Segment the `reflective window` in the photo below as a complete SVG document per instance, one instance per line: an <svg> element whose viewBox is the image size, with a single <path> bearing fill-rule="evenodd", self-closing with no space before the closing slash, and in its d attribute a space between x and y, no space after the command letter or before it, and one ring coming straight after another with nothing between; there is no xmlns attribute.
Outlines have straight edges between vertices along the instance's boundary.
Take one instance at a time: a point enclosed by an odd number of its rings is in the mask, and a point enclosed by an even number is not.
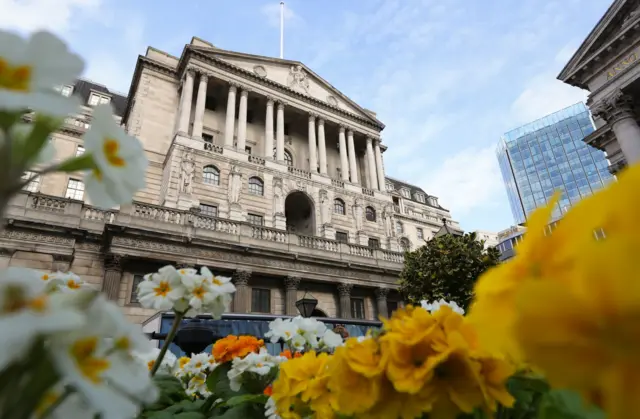
<svg viewBox="0 0 640 419"><path fill-rule="evenodd" d="M342 215L345 215L346 213L345 205L344 201L338 198L337 198L335 199L334 200L334 213Z"/></svg>
<svg viewBox="0 0 640 419"><path fill-rule="evenodd" d="M203 169L203 182L208 184L219 185L220 178L220 174L219 170L214 166L210 165L209 166L205 166Z"/></svg>
<svg viewBox="0 0 640 419"><path fill-rule="evenodd" d="M374 208L369 206L367 206L366 209L366 220L374 222L376 221L376 213Z"/></svg>
<svg viewBox="0 0 640 419"><path fill-rule="evenodd" d="M260 178L256 177L251 177L249 180L249 193L254 195L258 195L262 196L264 193L264 186L263 182Z"/></svg>

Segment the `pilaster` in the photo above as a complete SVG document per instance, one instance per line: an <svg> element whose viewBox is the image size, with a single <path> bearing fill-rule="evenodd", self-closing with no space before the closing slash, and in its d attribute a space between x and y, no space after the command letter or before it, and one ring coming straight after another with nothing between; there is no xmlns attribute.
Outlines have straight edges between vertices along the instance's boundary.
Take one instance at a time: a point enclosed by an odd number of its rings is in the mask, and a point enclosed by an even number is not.
<svg viewBox="0 0 640 419"><path fill-rule="evenodd" d="M234 272L232 280L236 288L233 299L233 311L237 313L249 313L251 309L251 292L248 283L251 277L252 272L249 270L239 269Z"/></svg>
<svg viewBox="0 0 640 419"><path fill-rule="evenodd" d="M351 292L354 285L347 283L341 283L337 286L339 297L339 309L340 317L347 319L351 318Z"/></svg>
<svg viewBox="0 0 640 419"><path fill-rule="evenodd" d="M377 288L375 291L376 301L376 305L377 309L378 317L388 317L388 311L387 298L389 290L388 288Z"/></svg>
<svg viewBox="0 0 640 419"><path fill-rule="evenodd" d="M110 254L105 257L104 264L104 276L102 286L102 291L110 300L117 301L122 277L122 256Z"/></svg>
<svg viewBox="0 0 640 419"><path fill-rule="evenodd" d="M285 279L284 284L285 282L285 314L288 315L295 316L299 314L296 306L297 296L297 291L301 281L301 277L294 275L288 275Z"/></svg>

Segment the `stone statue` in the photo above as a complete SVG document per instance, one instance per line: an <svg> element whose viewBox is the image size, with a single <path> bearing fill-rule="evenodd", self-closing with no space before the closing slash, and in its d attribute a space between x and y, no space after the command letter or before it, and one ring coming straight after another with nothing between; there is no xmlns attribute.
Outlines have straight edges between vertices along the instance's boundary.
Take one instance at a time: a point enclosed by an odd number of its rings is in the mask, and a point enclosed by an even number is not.
<svg viewBox="0 0 640 419"><path fill-rule="evenodd" d="M393 214L391 205L388 205L384 207L383 212L383 218L386 236L390 237L393 236L392 214Z"/></svg>
<svg viewBox="0 0 640 419"><path fill-rule="evenodd" d="M186 150L183 155L181 163L180 186L180 192L182 193L191 194L193 191L193 180L195 169L195 158L191 152L191 150Z"/></svg>
<svg viewBox="0 0 640 419"><path fill-rule="evenodd" d="M287 85L292 88L298 87L308 94L310 84L307 75L300 64L295 66L291 66L289 74L287 81Z"/></svg>
<svg viewBox="0 0 640 419"><path fill-rule="evenodd" d="M280 215L284 215L284 197L283 182L282 178L275 177L273 187L274 192L273 193L273 210L275 214Z"/></svg>
<svg viewBox="0 0 640 419"><path fill-rule="evenodd" d="M241 189L242 185L242 175L236 165L233 165L230 172L229 177L228 199L230 204L237 203L239 202Z"/></svg>
<svg viewBox="0 0 640 419"><path fill-rule="evenodd" d="M356 231L361 231L363 227L363 210L359 199L356 198L353 207L353 216L355 220Z"/></svg>
<svg viewBox="0 0 640 419"><path fill-rule="evenodd" d="M321 190L319 194L320 198L320 209L321 221L322 225L331 225L331 204L329 200L327 191Z"/></svg>

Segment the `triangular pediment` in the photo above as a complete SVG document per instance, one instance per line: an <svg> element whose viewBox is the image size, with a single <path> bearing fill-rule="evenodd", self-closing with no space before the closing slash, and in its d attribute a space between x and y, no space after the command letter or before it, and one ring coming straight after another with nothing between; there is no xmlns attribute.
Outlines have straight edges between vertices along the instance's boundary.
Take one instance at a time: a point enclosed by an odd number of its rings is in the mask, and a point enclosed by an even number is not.
<svg viewBox="0 0 640 419"><path fill-rule="evenodd" d="M241 53L214 48L196 47L195 49L212 57L230 64L293 90L299 93L313 98L368 120L377 125L383 125L374 115L360 106L326 81L301 62Z"/></svg>
<svg viewBox="0 0 640 419"><path fill-rule="evenodd" d="M568 83L571 77L588 63L594 56L598 54L610 44L614 40L633 28L640 20L640 1L636 0L615 0L572 57L557 78Z"/></svg>

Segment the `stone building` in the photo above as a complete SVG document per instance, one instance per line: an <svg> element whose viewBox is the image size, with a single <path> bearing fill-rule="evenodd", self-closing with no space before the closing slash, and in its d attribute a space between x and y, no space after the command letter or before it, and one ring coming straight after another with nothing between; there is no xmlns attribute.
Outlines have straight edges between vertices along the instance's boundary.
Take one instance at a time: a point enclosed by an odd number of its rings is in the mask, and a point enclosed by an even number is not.
<svg viewBox="0 0 640 419"><path fill-rule="evenodd" d="M139 307L134 290L144 274L168 263L194 267L207 266L216 273L233 277L237 288L232 310L239 313L297 314L295 302L308 291L319 301L314 315L345 318L374 319L402 304L395 285L404 260L401 249L414 249L440 229L443 219L457 226L435 197L414 186L385 177L381 136L384 126L371 111L362 108L301 63L222 50L195 37L178 58L151 47L139 57L127 97L85 80L61 88L61 95L77 94L85 104L79 115L70 116L65 125L52 139L60 159L84 152L80 136L90 125L91 106L110 101L127 132L142 141L149 162L145 188L138 192L131 204L107 210L96 208L85 198L81 177L64 174L47 175L27 187L9 208L9 226L0 234L1 266L24 266L47 270L71 270L101 287L109 297L119 302L133 321L142 322L156 312Z"/></svg>
<svg viewBox="0 0 640 419"><path fill-rule="evenodd" d="M583 140L587 143L606 152L610 163L610 172L615 173L628 164L640 161L640 128L638 121L640 115L637 110L640 100L640 12L640 0L615 0L567 64L558 77L561 81L589 91L590 95L587 103L593 114L597 130Z"/></svg>

